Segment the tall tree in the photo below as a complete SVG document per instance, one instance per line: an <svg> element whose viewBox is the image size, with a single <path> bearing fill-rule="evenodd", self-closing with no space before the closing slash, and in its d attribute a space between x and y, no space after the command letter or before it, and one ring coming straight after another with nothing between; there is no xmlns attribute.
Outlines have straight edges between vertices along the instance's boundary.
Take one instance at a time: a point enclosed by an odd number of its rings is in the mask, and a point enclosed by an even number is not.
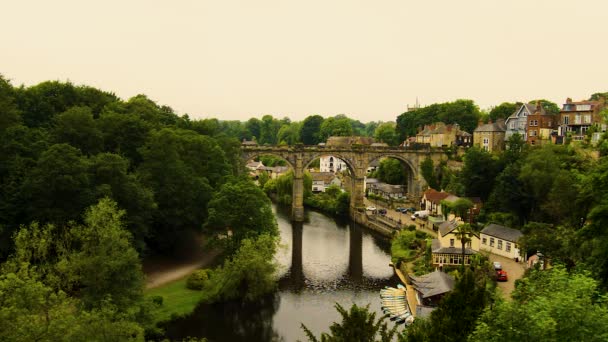
<svg viewBox="0 0 608 342"><path fill-rule="evenodd" d="M464 165L461 172L461 181L464 187L465 195L468 197L479 197L484 201L486 201L494 185L494 181L500 170L500 166L497 160L488 152L475 147L471 147L467 151L464 157Z"/></svg>
<svg viewBox="0 0 608 342"><path fill-rule="evenodd" d="M278 229L276 221L272 212L270 201L261 189L248 179L240 179L235 181L224 184L219 191L210 202L208 207L209 217L205 225L206 230L210 233L225 235L229 231L228 238L225 238L220 241L227 246L230 252L236 250L242 240L249 237L254 237L265 232L275 237L278 233Z"/></svg>
<svg viewBox="0 0 608 342"><path fill-rule="evenodd" d="M93 117L91 109L87 107L73 107L68 110L56 116L54 120L54 127L52 131L54 138L57 143L66 143L79 149L86 155L92 155L97 153L103 149L103 139L102 134L98 127L96 122Z"/></svg>
<svg viewBox="0 0 608 342"><path fill-rule="evenodd" d="M395 123L390 122L386 122L379 125L376 129L374 133L374 137L377 141L386 143L391 146L394 146L398 144L398 139L397 134L395 128Z"/></svg>
<svg viewBox="0 0 608 342"><path fill-rule="evenodd" d="M349 119L343 115L336 115L338 116L326 118L321 125L320 130L320 137L322 141L324 141L331 136L349 136L353 135L353 129Z"/></svg>
<svg viewBox="0 0 608 342"><path fill-rule="evenodd" d="M300 135L303 145L316 145L322 141L320 134L320 129L322 124L324 120L320 115L314 115L306 117L303 122L301 128Z"/></svg>
<svg viewBox="0 0 608 342"><path fill-rule="evenodd" d="M521 103L516 103L504 102L499 105L491 109L489 113L489 118L494 122L500 119L506 119L518 109L521 105Z"/></svg>

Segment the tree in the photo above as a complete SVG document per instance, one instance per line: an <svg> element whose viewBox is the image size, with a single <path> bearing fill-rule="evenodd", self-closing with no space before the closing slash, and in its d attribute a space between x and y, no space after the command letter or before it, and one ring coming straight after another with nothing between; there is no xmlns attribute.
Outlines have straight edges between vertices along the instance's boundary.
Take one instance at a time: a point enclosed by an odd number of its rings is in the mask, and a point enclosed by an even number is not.
<svg viewBox="0 0 608 342"><path fill-rule="evenodd" d="M328 137L335 136L349 136L353 135L353 129L351 125L350 120L346 117L342 115L337 116L328 118L324 120L320 127L320 137L321 141L326 141Z"/></svg>
<svg viewBox="0 0 608 342"><path fill-rule="evenodd" d="M276 272L277 266L273 260L279 242L275 235L264 233L259 235L243 239L236 253L219 268L213 271L210 278L203 289L203 301L209 303L239 299L243 301L253 301L272 292L276 289Z"/></svg>
<svg viewBox="0 0 608 342"><path fill-rule="evenodd" d="M456 238L461 241L462 255L462 266L464 269L465 259L465 247L466 243L470 242L472 237L474 234L474 232L470 224L466 223L457 226L454 232ZM471 205L469 208L472 207Z"/></svg>
<svg viewBox="0 0 608 342"><path fill-rule="evenodd" d="M21 115L19 111L15 102L15 92L12 86L8 80L6 80L0 73L0 133L7 129L8 127L16 125L21 123Z"/></svg>
<svg viewBox="0 0 608 342"><path fill-rule="evenodd" d="M386 122L379 125L376 129L374 133L374 138L378 141L383 142L391 146L394 146L398 144L398 139L397 134L395 130L395 123L390 122Z"/></svg>
<svg viewBox="0 0 608 342"><path fill-rule="evenodd" d="M133 242L138 251L144 251L145 247L145 240L148 236L149 230L152 223L153 213L157 207L154 201L154 194L151 189L142 184L140 180L133 174L128 174L128 160L118 155L109 153L100 153L91 160L91 170L92 182L97 192L96 197L99 198L108 197L116 201L119 207L127 211L124 219L125 225L133 236Z"/></svg>
<svg viewBox="0 0 608 342"><path fill-rule="evenodd" d="M392 341L396 331L396 326L389 330L387 323L384 321L386 317L382 317L376 321L376 312L369 312L369 305L364 307L360 307L355 304L347 312L340 304L336 303L335 307L342 317L342 323L333 322L330 328L330 333L322 333L320 339L316 338L312 332L302 323L301 326L310 341L316 342L320 341L325 342L345 342L349 341L372 342L377 341L388 342ZM381 339L377 340L378 336Z"/></svg>
<svg viewBox="0 0 608 342"><path fill-rule="evenodd" d="M300 130L300 134L301 140L304 145L316 145L322 141L320 134L320 129L322 124L324 120L320 115L312 115L305 118L303 122Z"/></svg>
<svg viewBox="0 0 608 342"><path fill-rule="evenodd" d="M255 138L260 139L261 137L261 122L259 119L255 118L251 118L246 122L245 126L248 131L250 134L252 139ZM261 139L260 142L261 144Z"/></svg>
<svg viewBox="0 0 608 342"><path fill-rule="evenodd" d="M281 122L270 115L263 115L260 126L260 135L258 141L260 144L264 144L277 145L277 140L278 132L281 126Z"/></svg>
<svg viewBox="0 0 608 342"><path fill-rule="evenodd" d="M464 187L464 192L467 197L480 197L482 201L486 201L493 187L494 181L500 170L498 163L489 152L482 150L477 147L470 147L467 151L464 157L464 165L461 171L460 179Z"/></svg>
<svg viewBox="0 0 608 342"><path fill-rule="evenodd" d="M96 122L102 134L103 140L104 151L124 155L129 161L132 168L136 167L141 163L142 158L138 151L145 143L151 128L151 125L135 114L125 114L113 112L104 112Z"/></svg>
<svg viewBox="0 0 608 342"><path fill-rule="evenodd" d="M499 119L506 119L518 109L522 104L520 103L514 103L504 102L499 105L491 109L489 113L489 119L495 122Z"/></svg>
<svg viewBox="0 0 608 342"><path fill-rule="evenodd" d="M165 128L152 134L148 139L145 146L140 149L143 160L138 169L142 183L154 191L154 200L159 208L154 212L154 216L150 241L153 248L166 251L172 249L183 235L182 231L200 229L207 218L207 205L212 196L213 186L219 186L224 180L231 168L225 162L222 150L212 138L199 135L192 131L185 131Z"/></svg>
<svg viewBox="0 0 608 342"><path fill-rule="evenodd" d="M26 210L28 218L25 222L33 221L62 223L72 220L78 220L84 208L93 203L94 199L89 172L89 161L83 157L78 149L66 144L55 144L42 153L35 166L31 171L24 182L23 194L27 202Z"/></svg>
<svg viewBox="0 0 608 342"><path fill-rule="evenodd" d="M223 185L218 192L209 203L208 208L209 216L204 228L210 233L222 236L228 234L221 242L227 247L228 252L234 252L244 238L253 238L258 235L266 233L272 236L278 236L278 227L274 216L272 210L270 201L261 189L247 179L239 179Z"/></svg>
<svg viewBox="0 0 608 342"><path fill-rule="evenodd" d="M569 274L563 267L559 267L544 271L534 270L525 278L521 280L512 295L514 301L501 301L493 308L486 310L477 323L475 330L470 336L469 341L602 341L608 339L608 309L602 304L604 296L598 294L597 282L584 274Z"/></svg>
<svg viewBox="0 0 608 342"><path fill-rule="evenodd" d="M279 130L277 134L277 139L280 144L294 145L300 142L300 125L297 123L292 123L287 125L283 125Z"/></svg>
<svg viewBox="0 0 608 342"><path fill-rule="evenodd" d="M383 182L390 184L405 184L406 180L404 168L400 161L396 159L390 158L385 158L380 161L378 168L373 175L374 176Z"/></svg>
<svg viewBox="0 0 608 342"><path fill-rule="evenodd" d="M559 106L556 104L550 101L543 99L537 99L539 100L534 100L527 102L529 103L533 103L535 104L539 102L548 114L552 114L554 115L559 114L560 110Z"/></svg>
<svg viewBox="0 0 608 342"><path fill-rule="evenodd" d="M468 336L475 328L477 320L491 300L493 295L492 288L488 286L488 271L483 267L478 267L473 270L467 267L457 280L453 291L444 297L437 308L431 314L429 318L417 318L412 325L400 337L400 341L422 341L426 342L437 341L466 341Z"/></svg>
<svg viewBox="0 0 608 342"><path fill-rule="evenodd" d="M92 111L87 107L73 107L68 110L58 115L54 119L54 127L52 131L54 138L57 143L66 143L81 150L85 155L92 155L97 153L103 149L103 139L102 134L97 125L96 121L94 120Z"/></svg>
<svg viewBox="0 0 608 342"><path fill-rule="evenodd" d="M426 181L430 188L438 190L441 190L440 185L435 174L435 169L433 160L429 157L427 157L421 162L420 167L421 173L425 181Z"/></svg>

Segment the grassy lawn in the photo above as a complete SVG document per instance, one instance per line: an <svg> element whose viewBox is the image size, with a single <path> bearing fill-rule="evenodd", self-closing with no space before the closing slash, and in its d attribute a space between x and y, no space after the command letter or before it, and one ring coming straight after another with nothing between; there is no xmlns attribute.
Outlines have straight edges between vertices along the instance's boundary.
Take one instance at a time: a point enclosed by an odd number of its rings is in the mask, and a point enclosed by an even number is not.
<svg viewBox="0 0 608 342"><path fill-rule="evenodd" d="M162 321L169 320L173 314L181 315L188 314L193 311L196 306L202 298L202 291L197 291L186 288L186 283L187 277L174 281L153 289L149 289L145 291L145 296L163 296L163 305L159 310L157 320Z"/></svg>

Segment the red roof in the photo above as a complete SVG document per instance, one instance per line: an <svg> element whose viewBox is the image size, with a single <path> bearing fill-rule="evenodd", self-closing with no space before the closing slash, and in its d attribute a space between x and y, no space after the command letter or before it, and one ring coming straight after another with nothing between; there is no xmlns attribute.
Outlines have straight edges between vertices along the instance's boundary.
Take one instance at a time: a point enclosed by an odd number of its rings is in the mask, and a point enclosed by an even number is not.
<svg viewBox="0 0 608 342"><path fill-rule="evenodd" d="M451 195L450 194L445 192L440 192L434 189L430 188L424 192L423 197L423 198L427 198L425 199L432 202L432 203L439 204L441 200L442 200L446 198Z"/></svg>

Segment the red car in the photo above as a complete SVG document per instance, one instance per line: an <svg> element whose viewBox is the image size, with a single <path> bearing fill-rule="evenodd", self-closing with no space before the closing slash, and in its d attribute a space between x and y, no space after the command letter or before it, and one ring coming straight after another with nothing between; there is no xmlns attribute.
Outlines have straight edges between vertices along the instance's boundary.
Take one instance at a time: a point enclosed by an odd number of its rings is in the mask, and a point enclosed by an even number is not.
<svg viewBox="0 0 608 342"><path fill-rule="evenodd" d="M497 281L507 281L508 279L507 272L503 270L498 270L496 273L497 277Z"/></svg>

